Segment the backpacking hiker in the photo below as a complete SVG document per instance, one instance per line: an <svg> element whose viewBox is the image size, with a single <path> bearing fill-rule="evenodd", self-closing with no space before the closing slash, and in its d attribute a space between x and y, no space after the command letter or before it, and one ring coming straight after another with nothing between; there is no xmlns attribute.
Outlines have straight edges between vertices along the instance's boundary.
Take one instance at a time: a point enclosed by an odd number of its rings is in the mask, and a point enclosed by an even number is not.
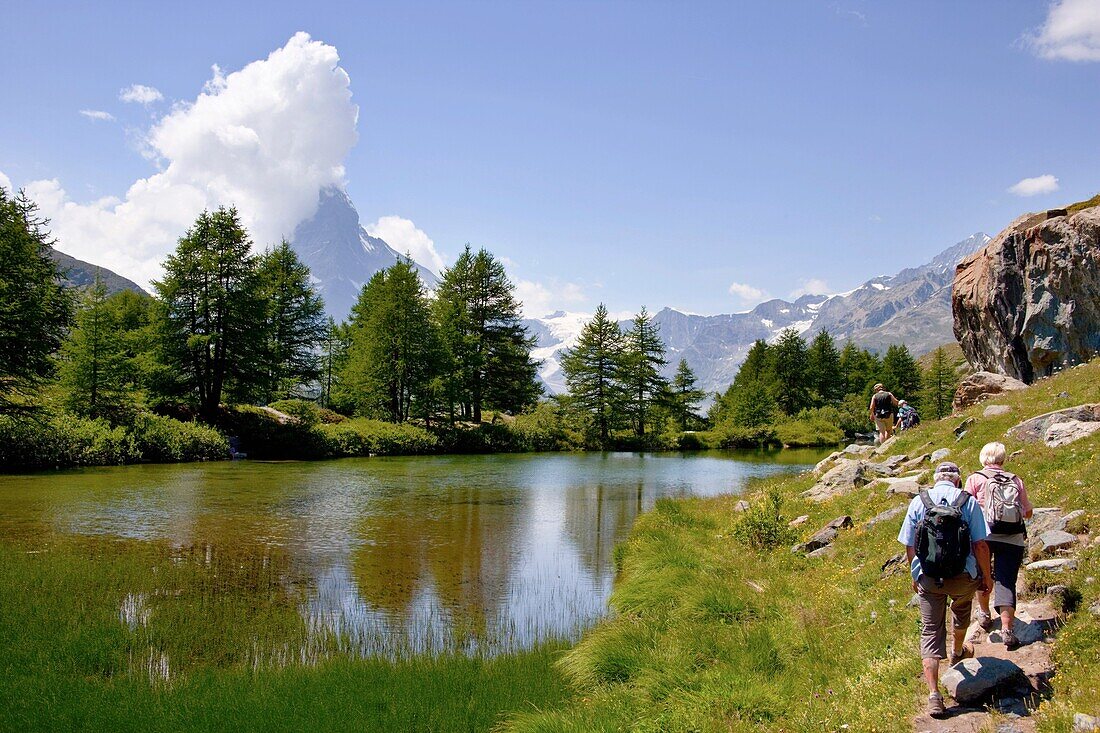
<svg viewBox="0 0 1100 733"><path fill-rule="evenodd" d="M938 466L934 474L935 485L931 489L923 490L910 503L897 540L906 546L906 555L910 562L914 591L918 594L921 619L920 650L924 677L929 691L928 712L932 717L941 717L946 714L943 698L938 689L939 661L947 657L951 665L973 654L973 646L965 642L975 591L989 589L991 582L988 549L985 542L988 531L984 516L975 499L961 489L961 473L954 463L946 462ZM946 649L947 633L945 624L949 598L952 619L953 645L949 658Z"/></svg>
<svg viewBox="0 0 1100 733"><path fill-rule="evenodd" d="M895 425L895 430L901 431L913 428L920 423L920 418L918 412L905 400L900 400L899 403L897 421Z"/></svg>
<svg viewBox="0 0 1100 733"><path fill-rule="evenodd" d="M1026 530L1024 520L1032 517L1033 509L1022 480L1002 467L1008 457L1003 443L993 442L983 446L979 457L983 469L971 475L966 482L966 491L975 497L982 508L990 533L987 539L992 558L993 604L1000 616L1003 642L1007 650L1014 650L1020 645L1014 630L1016 602L1016 582L1026 549ZM990 597L988 593L978 593L978 620L984 630L989 631L993 626L989 605Z"/></svg>
<svg viewBox="0 0 1100 733"><path fill-rule="evenodd" d="M899 403L896 397L884 388L883 384L879 383L874 386L874 393L871 399L868 410L870 418L875 424L877 434L876 441L879 445L884 442L892 435L895 422L895 413Z"/></svg>

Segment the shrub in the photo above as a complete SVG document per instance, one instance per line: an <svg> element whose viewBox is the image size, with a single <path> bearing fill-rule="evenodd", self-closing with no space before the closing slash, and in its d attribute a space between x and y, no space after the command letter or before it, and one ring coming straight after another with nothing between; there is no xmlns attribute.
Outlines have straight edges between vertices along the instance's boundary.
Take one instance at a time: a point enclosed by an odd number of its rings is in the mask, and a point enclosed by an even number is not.
<svg viewBox="0 0 1100 733"><path fill-rule="evenodd" d="M31 469L102 465L117 465L137 460L141 453L123 427L112 427L104 420L79 418L66 413L40 413L32 416L0 417L0 466L9 469Z"/></svg>
<svg viewBox="0 0 1100 733"><path fill-rule="evenodd" d="M272 402L267 406L297 419L301 424L314 425L322 422L321 415L321 408L313 402L302 399L285 399Z"/></svg>
<svg viewBox="0 0 1100 733"><path fill-rule="evenodd" d="M261 408L248 405L238 405L222 411L218 420L218 426L225 434L239 438L241 448L250 458L267 459L309 459L325 457L331 453L329 441L319 426L295 421L281 422L269 412Z"/></svg>
<svg viewBox="0 0 1100 733"><path fill-rule="evenodd" d="M709 439L716 447L725 448L754 448L777 443L776 430L770 425L762 425L754 427L746 427L727 422L718 424L710 433Z"/></svg>
<svg viewBox="0 0 1100 733"><path fill-rule="evenodd" d="M781 511L783 500L778 488L770 487L765 494L757 498L742 515L733 528L733 535L739 541L756 549L768 549L793 543L796 533L789 525L788 520Z"/></svg>
<svg viewBox="0 0 1100 733"><path fill-rule="evenodd" d="M541 402L534 409L516 416L510 428L515 433L517 441L527 450L538 451L552 451L573 450L583 448L584 444L583 431L569 430L560 407L550 402Z"/></svg>
<svg viewBox="0 0 1100 733"><path fill-rule="evenodd" d="M678 437L678 448L683 451L704 450L708 448L704 435L697 432L683 432Z"/></svg>
<svg viewBox="0 0 1100 733"><path fill-rule="evenodd" d="M835 445L844 440L845 433L838 425L840 417L835 408L819 408L821 409L803 411L797 418L778 423L775 427L776 437L781 444L790 447L809 447Z"/></svg>
<svg viewBox="0 0 1100 733"><path fill-rule="evenodd" d="M172 462L225 459L229 455L229 445L227 439L215 429L195 422L188 422L144 412L135 418L130 428L130 433L143 459L154 462Z"/></svg>
<svg viewBox="0 0 1100 733"><path fill-rule="evenodd" d="M396 424L364 418L357 418L334 424L324 424L315 428L323 437L330 455L339 456L400 455L415 455L435 452L439 447L439 439L426 429L408 424Z"/></svg>

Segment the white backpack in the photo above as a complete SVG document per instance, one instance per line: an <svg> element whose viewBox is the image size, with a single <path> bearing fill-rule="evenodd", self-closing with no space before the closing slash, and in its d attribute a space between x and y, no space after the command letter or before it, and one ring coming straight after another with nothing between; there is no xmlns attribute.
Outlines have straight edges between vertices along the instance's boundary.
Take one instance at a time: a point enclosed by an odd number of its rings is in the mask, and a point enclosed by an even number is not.
<svg viewBox="0 0 1100 733"><path fill-rule="evenodd" d="M985 497L983 509L991 534L1017 534L1025 531L1024 517L1020 499L1019 487L1014 475L1004 471L995 470L990 472L981 471L977 472L986 478Z"/></svg>

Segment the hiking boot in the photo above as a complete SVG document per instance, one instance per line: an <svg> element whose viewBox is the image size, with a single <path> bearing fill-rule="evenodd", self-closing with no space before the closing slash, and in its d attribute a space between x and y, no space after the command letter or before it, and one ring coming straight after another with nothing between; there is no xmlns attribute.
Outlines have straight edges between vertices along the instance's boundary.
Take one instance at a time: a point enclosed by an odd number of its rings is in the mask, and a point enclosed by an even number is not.
<svg viewBox="0 0 1100 733"><path fill-rule="evenodd" d="M946 716L946 710L943 698L939 691L929 695L927 709L928 715L933 718L942 718Z"/></svg>
<svg viewBox="0 0 1100 733"><path fill-rule="evenodd" d="M994 623L990 614L980 611L977 613L977 623L982 630L988 632L993 628Z"/></svg>
<svg viewBox="0 0 1100 733"><path fill-rule="evenodd" d="M1012 651L1020 647L1020 642L1014 631L1010 629L1002 630L1002 639L1007 651Z"/></svg>
<svg viewBox="0 0 1100 733"><path fill-rule="evenodd" d="M973 645L968 642L964 642L962 649L958 652L951 652L949 656L949 666L953 666L964 659L973 657L975 652Z"/></svg>

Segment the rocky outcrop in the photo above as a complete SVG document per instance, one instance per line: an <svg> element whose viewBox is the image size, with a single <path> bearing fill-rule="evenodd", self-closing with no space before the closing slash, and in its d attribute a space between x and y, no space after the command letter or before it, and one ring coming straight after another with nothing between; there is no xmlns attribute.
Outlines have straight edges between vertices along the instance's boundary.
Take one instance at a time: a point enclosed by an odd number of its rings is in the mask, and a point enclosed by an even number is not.
<svg viewBox="0 0 1100 733"><path fill-rule="evenodd" d="M837 496L845 494L855 488L868 483L867 469L870 464L862 460L846 459L842 458L837 461L835 466L826 472L816 484L808 490L803 492L803 496L817 502L822 502Z"/></svg>
<svg viewBox="0 0 1100 733"><path fill-rule="evenodd" d="M970 363L978 369L1011 376L1026 383L1050 374L1059 366L1087 361L1100 350L1100 204L1100 200L1088 204L1020 217L977 253L961 261L956 270L952 296L954 333Z"/></svg>
<svg viewBox="0 0 1100 733"><path fill-rule="evenodd" d="M1040 415L1021 422L1008 430L1006 435L1026 443L1036 443L1041 441L1052 447L1059 447L1091 434L1100 428L1100 404L1085 404Z"/></svg>
<svg viewBox="0 0 1100 733"><path fill-rule="evenodd" d="M829 554L821 551L829 547L839 535L840 530L851 528L853 524L852 518L846 514L831 521L804 543L797 544L792 548L792 552L799 553L806 553L812 557L818 557Z"/></svg>
<svg viewBox="0 0 1100 733"><path fill-rule="evenodd" d="M1007 376L986 371L980 371L965 378L960 384L956 391L952 405L953 411L957 413L990 397L1024 389L1028 386L1021 381Z"/></svg>

